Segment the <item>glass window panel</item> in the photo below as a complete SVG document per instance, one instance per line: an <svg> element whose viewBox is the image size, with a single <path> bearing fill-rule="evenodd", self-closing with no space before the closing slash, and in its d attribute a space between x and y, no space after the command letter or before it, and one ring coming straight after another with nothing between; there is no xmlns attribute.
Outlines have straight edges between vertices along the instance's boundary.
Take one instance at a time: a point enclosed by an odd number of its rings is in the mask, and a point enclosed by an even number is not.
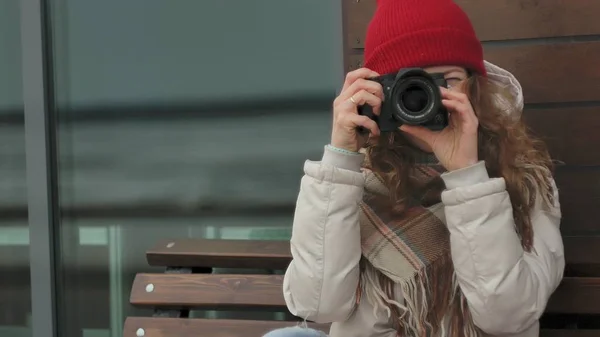
<svg viewBox="0 0 600 337"><path fill-rule="evenodd" d="M21 62L20 12L19 1L0 1L0 75L0 136L0 336L17 337L31 336L30 320L31 316L31 291L29 253L29 235L27 213L27 194L25 160L24 113L23 108Z"/></svg>
<svg viewBox="0 0 600 337"><path fill-rule="evenodd" d="M61 220L61 283L59 287L62 336L120 336L124 317L133 314L146 314L127 305L131 283L137 272L161 270L147 267L144 252L158 240L168 237L188 237L258 239L289 239L293 210L304 160L319 158L328 138L331 117L330 108L339 79L337 40L339 3L319 0L257 0L182 1L142 0L54 0L51 7L52 15L55 109L58 121L58 150Z"/></svg>

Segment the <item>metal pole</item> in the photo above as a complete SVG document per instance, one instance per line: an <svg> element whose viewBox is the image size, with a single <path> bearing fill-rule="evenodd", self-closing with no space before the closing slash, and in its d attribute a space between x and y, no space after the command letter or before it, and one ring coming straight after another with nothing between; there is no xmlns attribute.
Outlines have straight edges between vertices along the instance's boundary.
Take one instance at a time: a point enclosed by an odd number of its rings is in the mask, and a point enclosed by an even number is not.
<svg viewBox="0 0 600 337"><path fill-rule="evenodd" d="M55 182L56 182L53 162L54 154L54 128L50 121L49 87L52 79L48 78L49 56L45 47L46 37L44 9L44 0L21 0L21 33L23 90L25 125L26 167L28 212L30 240L30 266L32 301L32 337L57 337L56 302L54 223L56 196Z"/></svg>

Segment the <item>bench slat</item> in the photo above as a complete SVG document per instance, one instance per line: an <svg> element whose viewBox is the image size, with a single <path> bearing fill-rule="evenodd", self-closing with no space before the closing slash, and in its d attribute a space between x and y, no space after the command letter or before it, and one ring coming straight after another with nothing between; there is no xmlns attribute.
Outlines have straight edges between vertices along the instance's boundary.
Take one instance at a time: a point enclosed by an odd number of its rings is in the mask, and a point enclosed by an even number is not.
<svg viewBox="0 0 600 337"><path fill-rule="evenodd" d="M565 257L568 264L573 264L590 265L595 264L600 265L600 236L568 236L563 238L565 253Z"/></svg>
<svg viewBox="0 0 600 337"><path fill-rule="evenodd" d="M242 320L208 319L157 318L135 317L128 317L125 323L123 337L137 337L136 333L140 328L144 330L144 337L205 337L259 337L272 330L285 327L295 326L298 323L287 321L264 321ZM308 323L309 327L324 331L329 331L329 324L320 324Z"/></svg>
<svg viewBox="0 0 600 337"><path fill-rule="evenodd" d="M596 277L566 277L550 299L545 312L552 313L579 314L600 314L600 278Z"/></svg>
<svg viewBox="0 0 600 337"><path fill-rule="evenodd" d="M146 253L148 262L151 266L188 267L243 268L270 269L281 270L286 269L292 259L289 241L232 240L204 239L178 239L176 240L165 240L160 242ZM574 236L563 238L567 264L576 270L578 274L588 272L586 276L600 276L596 271L600 272L600 236Z"/></svg>
<svg viewBox="0 0 600 337"><path fill-rule="evenodd" d="M215 308L239 307L248 308L278 309L287 310L282 293L283 276L277 275L222 275L200 274L137 274L134 282L130 299L131 304L139 306L152 306L180 308L189 307L210 309ZM147 291L149 286L152 291Z"/></svg>
<svg viewBox="0 0 600 337"><path fill-rule="evenodd" d="M574 237L567 237L563 238L566 262L567 262L566 271L566 276L586 276L584 277L600 276L600 236L576 236Z"/></svg>
<svg viewBox="0 0 600 337"><path fill-rule="evenodd" d="M570 330L548 329L541 329L540 333L540 337L600 337L600 330Z"/></svg>
<svg viewBox="0 0 600 337"><path fill-rule="evenodd" d="M123 337L137 337L136 332L140 329L144 329L144 337L259 337L272 330L285 327L293 326L297 323L286 321L262 321L240 320L210 319L155 318L136 317L128 317L125 323ZM548 330L542 329L539 337L598 337L600 334L600 330ZM309 327L319 330L329 332L329 324L319 324L309 323Z"/></svg>
<svg viewBox="0 0 600 337"><path fill-rule="evenodd" d="M222 275L200 274L138 274L135 279L130 299L131 303L138 306L200 308L259 308L285 311L286 307L282 292L283 275ZM550 313L582 314L600 314L600 278L567 277L552 296L548 304L546 311ZM149 284L152 284L152 292L146 291Z"/></svg>
<svg viewBox="0 0 600 337"><path fill-rule="evenodd" d="M123 331L123 337L137 337L137 333L138 329L144 329L144 337L259 337L272 330L297 325L293 322L279 321L260 321L217 319L162 318L138 317L127 317ZM550 330L542 329L540 332L540 337L596 337L600 336L600 330ZM308 323L309 327L322 331L329 332L329 324L322 324Z"/></svg>
<svg viewBox="0 0 600 337"><path fill-rule="evenodd" d="M286 269L291 259L290 246L288 241L250 240L219 240L197 239L179 239L175 240L162 240L147 252L147 261L151 266L188 267L244 268L271 269Z"/></svg>

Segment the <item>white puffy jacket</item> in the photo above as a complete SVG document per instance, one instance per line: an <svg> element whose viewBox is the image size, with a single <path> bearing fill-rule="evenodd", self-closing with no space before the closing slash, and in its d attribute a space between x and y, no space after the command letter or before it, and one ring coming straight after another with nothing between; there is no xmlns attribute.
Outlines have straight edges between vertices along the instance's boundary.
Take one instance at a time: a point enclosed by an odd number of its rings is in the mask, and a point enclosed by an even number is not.
<svg viewBox="0 0 600 337"><path fill-rule="evenodd" d="M490 178L482 161L472 166L442 175L447 188L442 195L446 223L450 231L451 253L459 284L468 302L476 325L489 336L535 337L539 335L539 318L545 309L548 300L562 279L564 264L563 245L559 229L561 216L558 195L553 210L545 211L539 206L533 210L534 250L530 253L525 252L516 233L511 204L503 178ZM359 262L361 255L358 202L362 199L365 180L360 168L364 158L362 154L342 154L326 148L321 162L306 161L294 218L291 248L293 259L285 274L284 295L289 310L294 314L308 320L325 323L332 322L330 337L395 337L396 333L384 311L374 315L372 306L364 299L356 306L356 293L359 277ZM521 87L510 73L486 62L490 78L500 81L512 89L516 100L513 104L522 104ZM398 301L402 301L402 295L397 288Z"/></svg>

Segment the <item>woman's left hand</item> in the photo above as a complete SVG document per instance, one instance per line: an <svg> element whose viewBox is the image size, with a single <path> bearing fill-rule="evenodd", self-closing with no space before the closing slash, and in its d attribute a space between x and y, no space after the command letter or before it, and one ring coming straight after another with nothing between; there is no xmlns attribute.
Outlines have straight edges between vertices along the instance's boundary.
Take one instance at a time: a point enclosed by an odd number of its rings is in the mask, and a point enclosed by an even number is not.
<svg viewBox="0 0 600 337"><path fill-rule="evenodd" d="M447 109L449 113L449 125L441 131L433 131L421 126L402 125L399 129L406 133L413 136L429 145L440 162L448 171L456 170L473 165L478 162L478 119L468 98L464 93L452 91L441 87L442 103Z"/></svg>

